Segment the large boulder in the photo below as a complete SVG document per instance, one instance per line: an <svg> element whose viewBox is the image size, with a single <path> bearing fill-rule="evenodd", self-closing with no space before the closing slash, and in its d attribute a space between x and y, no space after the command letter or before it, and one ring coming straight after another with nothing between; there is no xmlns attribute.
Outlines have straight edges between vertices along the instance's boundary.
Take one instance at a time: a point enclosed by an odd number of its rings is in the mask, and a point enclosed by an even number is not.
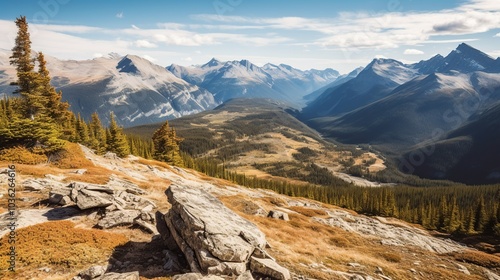
<svg viewBox="0 0 500 280"><path fill-rule="evenodd" d="M265 236L254 224L242 218L226 207L216 198L203 190L184 186L171 185L166 194L172 206L164 218L168 228L167 239L172 238L183 253L193 272L212 275L224 275L231 276L244 274L248 269L250 258L255 254L262 256L267 243ZM267 260L274 263L272 259Z"/></svg>

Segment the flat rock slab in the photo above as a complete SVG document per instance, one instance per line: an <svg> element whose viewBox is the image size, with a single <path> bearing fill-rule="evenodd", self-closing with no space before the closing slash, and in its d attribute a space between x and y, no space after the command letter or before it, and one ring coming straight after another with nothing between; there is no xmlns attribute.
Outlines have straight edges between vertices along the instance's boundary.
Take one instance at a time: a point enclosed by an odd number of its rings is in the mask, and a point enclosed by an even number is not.
<svg viewBox="0 0 500 280"><path fill-rule="evenodd" d="M291 279L289 271L270 259L264 259L252 257L250 263L250 268L252 272L265 275L274 278L272 279L287 280Z"/></svg>

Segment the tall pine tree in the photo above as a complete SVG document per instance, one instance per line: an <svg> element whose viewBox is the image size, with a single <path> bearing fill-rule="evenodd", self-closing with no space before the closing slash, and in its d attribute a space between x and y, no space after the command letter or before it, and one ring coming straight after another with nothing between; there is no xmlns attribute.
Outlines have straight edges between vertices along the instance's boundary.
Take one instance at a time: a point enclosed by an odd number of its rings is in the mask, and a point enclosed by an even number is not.
<svg viewBox="0 0 500 280"><path fill-rule="evenodd" d="M171 129L167 120L159 129L155 131L152 138L154 146L154 158L158 160L163 161L172 165L181 166L183 165L182 158L180 154L179 144L183 140L177 136L175 131L172 127Z"/></svg>
<svg viewBox="0 0 500 280"><path fill-rule="evenodd" d="M128 145L126 137L123 133L122 128L117 125L114 115L111 111L110 116L110 124L108 129L109 135L107 133L107 149L112 152L116 153L120 157L124 157L128 155L130 151Z"/></svg>

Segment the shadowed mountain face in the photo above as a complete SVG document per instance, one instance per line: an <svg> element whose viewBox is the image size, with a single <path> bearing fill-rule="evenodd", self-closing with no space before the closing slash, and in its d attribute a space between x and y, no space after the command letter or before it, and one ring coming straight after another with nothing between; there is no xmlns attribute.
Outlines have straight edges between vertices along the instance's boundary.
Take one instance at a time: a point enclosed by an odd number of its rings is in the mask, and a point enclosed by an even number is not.
<svg viewBox="0 0 500 280"><path fill-rule="evenodd" d="M406 153L402 156L400 168L404 171L409 172L424 177L435 179L446 179L458 181L470 184L475 184L496 183L500 181L500 161L497 159L500 154L500 116L500 104L497 104L482 112L472 116L468 122L447 134L443 140L439 140L417 147Z"/></svg>
<svg viewBox="0 0 500 280"><path fill-rule="evenodd" d="M488 143L478 142L477 139L485 139L476 135L488 122L478 118L492 105L500 101L500 72L497 65L499 61L465 44L461 44L446 57L437 55L430 59L411 65L405 65L393 60L374 60L355 78L339 86L327 90L302 110L300 118L327 137L335 139L342 143L374 145L398 157L403 154L400 167L403 171L437 179L451 179L466 182L500 182L500 176L496 175L497 166L486 154ZM425 162L420 164L420 159L411 158L420 152L424 152ZM462 126L470 122L467 126L468 133L457 134L456 128L463 132ZM431 158L428 153L431 147L434 151ZM488 127L493 127L496 123L490 122ZM484 116L491 116L491 112Z"/></svg>

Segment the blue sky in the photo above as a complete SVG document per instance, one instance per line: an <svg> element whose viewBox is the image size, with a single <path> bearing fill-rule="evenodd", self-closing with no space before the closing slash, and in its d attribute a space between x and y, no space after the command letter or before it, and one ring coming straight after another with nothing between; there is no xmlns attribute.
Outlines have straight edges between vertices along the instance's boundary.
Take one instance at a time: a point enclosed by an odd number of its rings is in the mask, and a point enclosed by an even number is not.
<svg viewBox="0 0 500 280"><path fill-rule="evenodd" d="M335 1L331 0L315 1L278 0L274 1L249 0L171 1L131 1L26 0L3 2L0 12L0 49L12 49L16 31L13 21L20 15L25 15L30 25L34 49L62 59L89 59L115 52L122 55L133 54L147 58L164 67L173 63L183 65L202 64L214 57L224 61L247 59L260 66L268 62L277 64L284 63L302 69L331 67L345 74L356 67L366 65L375 57L387 57L410 63L429 58L438 53L446 55L460 43L465 42L495 57L500 56L500 0L432 0Z"/></svg>

